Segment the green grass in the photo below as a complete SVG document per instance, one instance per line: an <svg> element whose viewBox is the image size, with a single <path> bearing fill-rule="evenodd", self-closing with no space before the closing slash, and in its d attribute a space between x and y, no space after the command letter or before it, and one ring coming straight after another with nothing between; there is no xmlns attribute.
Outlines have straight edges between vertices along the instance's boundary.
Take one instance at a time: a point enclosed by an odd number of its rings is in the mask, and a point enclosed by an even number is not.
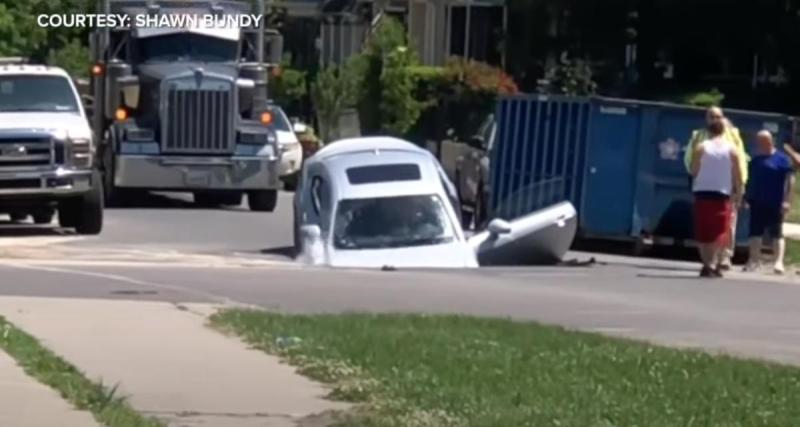
<svg viewBox="0 0 800 427"><path fill-rule="evenodd" d="M799 183L793 187L795 204L794 202L788 215L786 221L794 223L800 223L800 183Z"/></svg>
<svg viewBox="0 0 800 427"><path fill-rule="evenodd" d="M800 241L795 240L791 239L786 239L786 251L784 263L788 265L800 265Z"/></svg>
<svg viewBox="0 0 800 427"><path fill-rule="evenodd" d="M224 332L238 334L255 347L282 356L308 376L333 385L333 398L364 403L341 424L347 426L501 426L795 426L800 418L800 369L772 364L670 349L528 323L463 317L353 314L343 315L294 316L251 311L226 311L212 317L212 325ZM282 339L296 336L299 340Z"/></svg>
<svg viewBox="0 0 800 427"><path fill-rule="evenodd" d="M123 398L117 395L117 388L95 383L89 380L77 369L41 345L32 337L0 317L0 348L16 360L28 375L58 391L60 395L78 409L90 411L98 422L110 427L161 427L165 425L156 420L142 416L129 407Z"/></svg>

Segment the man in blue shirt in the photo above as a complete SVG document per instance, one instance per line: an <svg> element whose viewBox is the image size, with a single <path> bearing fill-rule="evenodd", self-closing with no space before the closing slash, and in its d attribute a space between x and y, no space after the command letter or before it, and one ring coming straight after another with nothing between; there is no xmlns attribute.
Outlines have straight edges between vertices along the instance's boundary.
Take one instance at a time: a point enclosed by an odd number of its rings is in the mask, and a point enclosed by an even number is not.
<svg viewBox="0 0 800 427"><path fill-rule="evenodd" d="M787 155L775 149L772 134L768 131L760 131L757 136L756 155L752 157L749 167L749 181L747 187L746 200L750 210L750 255L746 269L752 271L758 269L764 235L772 240L775 257L774 270L776 274L784 274L785 241L783 237L783 223L785 216L791 208L794 180L792 162Z"/></svg>

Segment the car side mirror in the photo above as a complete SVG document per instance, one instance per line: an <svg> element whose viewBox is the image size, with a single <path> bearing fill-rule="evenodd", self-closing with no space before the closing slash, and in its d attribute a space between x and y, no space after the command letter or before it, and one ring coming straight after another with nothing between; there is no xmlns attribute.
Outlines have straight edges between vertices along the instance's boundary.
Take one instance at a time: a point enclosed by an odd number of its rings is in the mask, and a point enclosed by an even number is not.
<svg viewBox="0 0 800 427"><path fill-rule="evenodd" d="M510 234L512 230L511 224L504 220L500 219L493 219L488 225L487 230L493 235L497 236L501 235Z"/></svg>

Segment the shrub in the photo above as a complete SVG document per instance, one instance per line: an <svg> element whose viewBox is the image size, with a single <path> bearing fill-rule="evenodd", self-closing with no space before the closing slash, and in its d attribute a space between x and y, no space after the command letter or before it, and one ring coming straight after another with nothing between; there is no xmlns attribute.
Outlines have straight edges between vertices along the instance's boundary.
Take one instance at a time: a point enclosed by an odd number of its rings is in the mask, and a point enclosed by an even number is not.
<svg viewBox="0 0 800 427"><path fill-rule="evenodd" d="M308 93L306 83L307 72L282 66L278 75L271 75L269 81L269 97L287 110L295 110L301 105Z"/></svg>
<svg viewBox="0 0 800 427"><path fill-rule="evenodd" d="M354 57L342 66L329 66L318 73L312 85L312 99L318 116L321 136L325 142L337 138L339 118L345 110L355 106L358 100L359 90L362 84L362 69L359 57Z"/></svg>
<svg viewBox="0 0 800 427"><path fill-rule="evenodd" d="M538 90L543 93L577 96L593 95L597 89L597 85L593 78L593 71L591 65L586 61L579 59L564 59L557 64L546 71L543 81Z"/></svg>
<svg viewBox="0 0 800 427"><path fill-rule="evenodd" d="M715 88L710 91L693 93L687 95L680 101L683 103L694 106L705 107L720 106L726 96L716 88Z"/></svg>

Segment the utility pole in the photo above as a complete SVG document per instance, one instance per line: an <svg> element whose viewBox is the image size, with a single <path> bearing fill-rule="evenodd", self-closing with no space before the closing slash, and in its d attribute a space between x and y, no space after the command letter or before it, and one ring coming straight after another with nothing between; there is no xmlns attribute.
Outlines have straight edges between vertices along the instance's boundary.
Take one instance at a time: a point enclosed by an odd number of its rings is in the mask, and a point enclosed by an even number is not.
<svg viewBox="0 0 800 427"><path fill-rule="evenodd" d="M468 60L470 57L470 40L471 18L471 0L466 0L465 21L465 30L464 53L464 58Z"/></svg>

